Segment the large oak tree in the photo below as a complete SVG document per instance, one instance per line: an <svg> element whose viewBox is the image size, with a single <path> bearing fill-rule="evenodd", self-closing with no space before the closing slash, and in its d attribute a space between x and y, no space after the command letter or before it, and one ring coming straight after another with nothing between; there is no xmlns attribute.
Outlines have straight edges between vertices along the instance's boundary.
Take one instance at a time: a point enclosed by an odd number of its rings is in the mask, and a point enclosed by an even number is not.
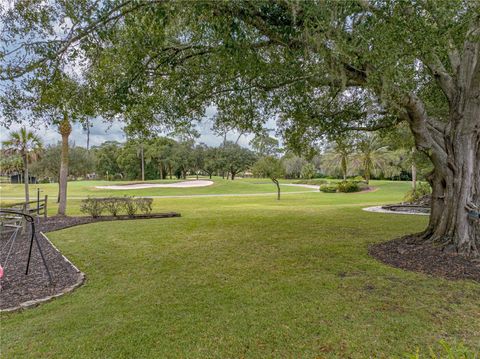
<svg viewBox="0 0 480 359"><path fill-rule="evenodd" d="M77 57L87 58L86 77L97 90L96 95L104 115L122 114L133 128L185 121L201 116L206 107L213 104L223 113L230 113L242 127L256 129L271 116L279 115L281 126L289 144L300 147L327 134L331 136L350 130L375 130L406 122L414 136L416 148L428 155L435 167L429 178L433 190L430 223L420 238L435 241L464 254L479 255L480 227L467 213L480 207L480 2L455 0L429 1L352 0L348 1L217 1L213 2L151 1L84 1L21 4L4 15L3 40L8 42L2 57L2 76L7 79L20 78L33 74L46 77L57 67ZM54 31L58 23L67 17L69 25L62 35Z"/></svg>

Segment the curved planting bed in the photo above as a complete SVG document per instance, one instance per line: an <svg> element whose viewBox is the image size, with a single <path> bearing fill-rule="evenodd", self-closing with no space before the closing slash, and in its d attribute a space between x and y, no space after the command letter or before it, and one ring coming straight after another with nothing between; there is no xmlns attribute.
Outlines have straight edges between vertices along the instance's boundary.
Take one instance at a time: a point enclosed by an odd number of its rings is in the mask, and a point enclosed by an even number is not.
<svg viewBox="0 0 480 359"><path fill-rule="evenodd" d="M3 231L0 237L0 247L6 259L8 253L8 260L2 262L4 273L0 281L0 312L13 311L34 306L62 295L71 291L83 284L85 276L77 267L64 256L60 252L50 241L45 233L78 225L102 221L180 217L180 213L167 213L144 215L138 215L134 217L123 216L113 217L52 217L40 220L36 226L37 232L37 237L46 261L51 280L41 258L37 245L33 244L29 275L25 275L30 241L29 229L24 233L19 233L15 241L8 241L10 234Z"/></svg>

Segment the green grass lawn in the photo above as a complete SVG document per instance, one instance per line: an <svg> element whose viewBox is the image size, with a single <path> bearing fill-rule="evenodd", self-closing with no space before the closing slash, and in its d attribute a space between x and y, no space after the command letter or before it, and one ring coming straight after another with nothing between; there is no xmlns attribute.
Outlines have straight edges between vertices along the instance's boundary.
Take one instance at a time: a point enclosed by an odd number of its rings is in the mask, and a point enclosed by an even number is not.
<svg viewBox="0 0 480 359"><path fill-rule="evenodd" d="M180 211L182 218L96 223L51 233L50 238L87 276L86 284L72 293L33 309L1 316L1 356L7 358L270 358L379 358L402 357L417 350L426 356L431 348L437 349L442 339L455 346L462 344L472 352L480 351L480 285L470 281L449 281L385 266L367 255L368 245L422 229L428 220L424 217L371 213L362 211L361 206L400 201L409 183L375 182L378 192L347 194L308 193L287 195L277 202L274 196L248 197L210 197L154 200L155 211ZM69 201L70 214L78 214L78 201Z"/></svg>
<svg viewBox="0 0 480 359"><path fill-rule="evenodd" d="M233 194L274 193L276 189L271 181L267 179L244 179L226 180L216 177L213 185L205 187L189 188L152 188L129 190L111 190L94 188L97 186L103 186L134 183L141 183L141 181L70 181L68 184L68 194L70 198L92 196L101 197L130 195L143 196L166 196L218 194ZM13 198L24 198L24 184L0 184L0 199L7 200ZM48 195L51 199L56 198L58 191L58 184L54 183L48 184L34 184L30 185L30 196L35 200L38 188L42 189L41 196ZM307 188L291 187L286 186L281 189L286 192L310 191ZM144 182L151 183L170 183L179 182L179 180L153 180ZM201 179L209 179L205 177Z"/></svg>

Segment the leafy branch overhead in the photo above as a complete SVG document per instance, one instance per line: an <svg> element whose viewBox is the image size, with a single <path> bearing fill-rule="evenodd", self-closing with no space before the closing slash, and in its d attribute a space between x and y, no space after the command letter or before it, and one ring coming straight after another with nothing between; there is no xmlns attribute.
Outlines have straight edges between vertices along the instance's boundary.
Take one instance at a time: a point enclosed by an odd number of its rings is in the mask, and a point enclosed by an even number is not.
<svg viewBox="0 0 480 359"><path fill-rule="evenodd" d="M287 145L303 149L327 136L334 137L351 130L379 130L407 123L415 142L415 147L432 161L434 169L429 179L433 189L432 213L429 226L421 238L452 246L459 252L476 255L480 246L480 232L468 220L468 208L480 205L479 145L480 39L480 3L476 1L440 1L436 2L359 0L312 2L255 0L214 2L161 1L79 1L73 2L17 2L2 11L2 47L0 77L11 80L17 94L27 91L32 82L47 83L59 73L80 73L78 82L87 87L91 98L95 99L95 112L105 118L122 117L130 131L144 132L160 127L173 128L188 125L204 116L208 106L217 107L221 122L234 128L259 132L269 119L277 119Z"/></svg>

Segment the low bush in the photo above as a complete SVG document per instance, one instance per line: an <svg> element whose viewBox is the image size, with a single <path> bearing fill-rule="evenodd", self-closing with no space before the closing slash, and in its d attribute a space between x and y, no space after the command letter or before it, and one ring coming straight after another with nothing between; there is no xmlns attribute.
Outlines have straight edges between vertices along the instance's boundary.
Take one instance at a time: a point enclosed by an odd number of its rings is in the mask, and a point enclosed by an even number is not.
<svg viewBox="0 0 480 359"><path fill-rule="evenodd" d="M323 184L322 186L321 184L319 189L321 192L328 193L333 193L337 192L337 185L333 184Z"/></svg>
<svg viewBox="0 0 480 359"><path fill-rule="evenodd" d="M125 197L124 204L124 208L126 212L126 214L130 217L134 217L138 210L138 203L136 198L132 197Z"/></svg>
<svg viewBox="0 0 480 359"><path fill-rule="evenodd" d="M116 217L122 212L126 213L130 217L134 217L137 213L139 211L146 215L151 214L152 210L153 198L142 198L128 197L93 198L88 198L81 201L80 211L89 215L95 218L100 216L103 211L106 211L113 216Z"/></svg>
<svg viewBox="0 0 480 359"><path fill-rule="evenodd" d="M137 204L137 206L140 211L141 212L146 215L150 214L152 210L153 199L151 198L136 198L135 200Z"/></svg>
<svg viewBox="0 0 480 359"><path fill-rule="evenodd" d="M349 179L350 181L357 182L357 183L360 182L365 182L365 179L361 176L356 176L354 177Z"/></svg>
<svg viewBox="0 0 480 359"><path fill-rule="evenodd" d="M348 193L361 191L360 190L360 188L359 184L353 181L342 181L344 182L340 182L337 184L337 188L338 192Z"/></svg>
<svg viewBox="0 0 480 359"><path fill-rule="evenodd" d="M109 197L111 198L103 198L99 200L103 200L104 207L111 215L115 217L121 212L124 207L125 198L113 197Z"/></svg>
<svg viewBox="0 0 480 359"><path fill-rule="evenodd" d="M88 197L87 199L82 200L80 207L80 211L89 215L93 217L94 218L96 218L100 216L104 208L104 203L97 198L92 198Z"/></svg>
<svg viewBox="0 0 480 359"><path fill-rule="evenodd" d="M430 185L426 182L418 182L415 190L412 189L407 192L404 198L404 201L409 203L414 202L427 195L431 194L431 189Z"/></svg>

